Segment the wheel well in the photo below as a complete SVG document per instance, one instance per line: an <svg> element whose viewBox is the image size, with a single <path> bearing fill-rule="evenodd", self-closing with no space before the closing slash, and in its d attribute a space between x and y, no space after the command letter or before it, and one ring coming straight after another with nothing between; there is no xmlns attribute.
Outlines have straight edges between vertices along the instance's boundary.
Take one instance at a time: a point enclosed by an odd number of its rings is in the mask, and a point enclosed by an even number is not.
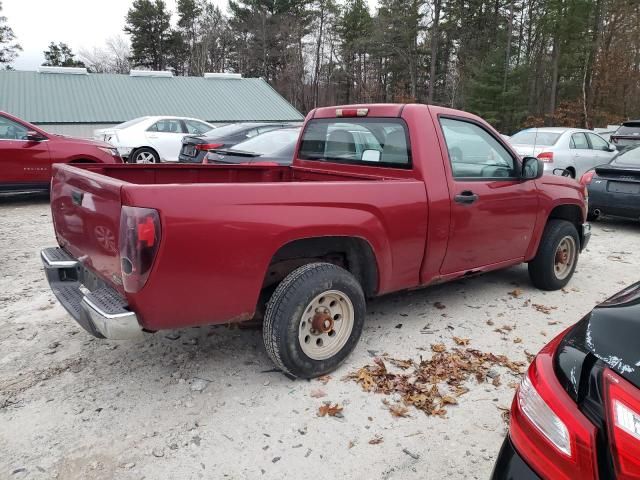
<svg viewBox="0 0 640 480"><path fill-rule="evenodd" d="M578 233L581 238L582 225L583 221L582 216L582 210L576 205L561 205L554 208L549 215L549 219L559 219L566 220L570 222L575 226Z"/></svg>
<svg viewBox="0 0 640 480"><path fill-rule="evenodd" d="M320 261L334 264L345 269L355 276L360 283L366 296L372 296L376 293L378 285L378 271L374 253L368 242L360 238L348 237L322 237L296 240L282 246L274 255L267 270L263 284L262 290L273 288L295 269L303 265Z"/></svg>
<svg viewBox="0 0 640 480"><path fill-rule="evenodd" d="M576 175L576 171L573 166L572 168L571 166L569 167L567 167L566 170L573 173L573 177L574 179Z"/></svg>

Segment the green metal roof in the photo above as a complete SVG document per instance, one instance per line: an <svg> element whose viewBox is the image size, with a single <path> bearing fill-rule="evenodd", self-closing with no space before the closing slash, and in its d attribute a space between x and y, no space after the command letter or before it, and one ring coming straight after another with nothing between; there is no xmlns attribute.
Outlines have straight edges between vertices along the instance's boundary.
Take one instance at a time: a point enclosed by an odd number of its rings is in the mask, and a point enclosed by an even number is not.
<svg viewBox="0 0 640 480"><path fill-rule="evenodd" d="M303 116L265 81L257 78L229 79L207 79L200 77L153 78L114 74L96 74L80 75L23 71L0 71L0 111L5 111L32 123L118 123L145 115L169 115L199 118L211 122L244 121L293 121L302 120Z"/></svg>

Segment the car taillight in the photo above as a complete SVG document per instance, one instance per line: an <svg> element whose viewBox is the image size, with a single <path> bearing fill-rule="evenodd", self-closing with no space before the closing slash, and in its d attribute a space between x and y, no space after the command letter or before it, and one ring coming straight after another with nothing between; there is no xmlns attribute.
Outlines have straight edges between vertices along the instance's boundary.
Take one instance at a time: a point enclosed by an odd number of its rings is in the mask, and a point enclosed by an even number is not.
<svg viewBox="0 0 640 480"><path fill-rule="evenodd" d="M595 174L595 170L590 170L586 172L585 172L580 179L580 184L584 186L590 185Z"/></svg>
<svg viewBox="0 0 640 480"><path fill-rule="evenodd" d="M225 144L221 143L211 143L207 144L196 144L195 146L196 150L203 151L208 151L217 149L223 146Z"/></svg>
<svg viewBox="0 0 640 480"><path fill-rule="evenodd" d="M604 373L604 380L607 402L607 421L609 428L609 434L612 444L614 462L617 478L623 480L640 479L640 390L608 368Z"/></svg>
<svg viewBox="0 0 640 480"><path fill-rule="evenodd" d="M548 163L552 163L554 155L553 152L541 152L541 153L537 155L537 158L543 162Z"/></svg>
<svg viewBox="0 0 640 480"><path fill-rule="evenodd" d="M571 399L557 379L553 366L553 356L564 334L564 332L544 348L533 361L517 392L512 405L510 431L511 440L518 451L526 461L541 477L556 480L568 479L594 480L598 478L595 448L596 428L580 411L575 402Z"/></svg>
<svg viewBox="0 0 640 480"><path fill-rule="evenodd" d="M158 250L161 237L161 228L159 215L157 211L153 209L127 206L122 206L120 221L119 243L123 286L126 292L134 293L140 290L145 285Z"/></svg>

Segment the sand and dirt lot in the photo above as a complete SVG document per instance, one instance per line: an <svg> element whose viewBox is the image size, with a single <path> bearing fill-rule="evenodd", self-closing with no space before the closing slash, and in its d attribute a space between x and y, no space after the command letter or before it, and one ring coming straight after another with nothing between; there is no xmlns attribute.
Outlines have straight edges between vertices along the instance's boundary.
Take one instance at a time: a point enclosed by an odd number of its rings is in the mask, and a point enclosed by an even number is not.
<svg viewBox="0 0 640 480"><path fill-rule="evenodd" d="M40 197L0 199L0 479L71 479L302 479L441 479L488 479L506 430L502 409L509 407L519 375L502 366L491 366L491 380L480 383L472 377L462 385L470 390L457 398L458 405L447 405L445 416L430 416L410 406L404 418L391 415L390 406L398 404L398 396L365 392L357 383L342 378L381 357L394 372L391 358L419 361L433 356L431 344L443 343L447 349L470 348L524 362L563 329L578 320L598 302L640 278L640 223L606 220L594 224L593 237L569 286L563 291L547 293L535 290L528 281L526 266L417 291L395 294L369 302L366 327L357 349L327 382L290 380L274 369L264 350L260 330L219 327L207 327L152 334L137 342L100 341L89 336L68 316L52 295L41 269L39 249L55 244L47 199ZM319 407L330 401L344 408L339 416L318 416ZM469 340L468 346L458 346L453 338Z"/></svg>

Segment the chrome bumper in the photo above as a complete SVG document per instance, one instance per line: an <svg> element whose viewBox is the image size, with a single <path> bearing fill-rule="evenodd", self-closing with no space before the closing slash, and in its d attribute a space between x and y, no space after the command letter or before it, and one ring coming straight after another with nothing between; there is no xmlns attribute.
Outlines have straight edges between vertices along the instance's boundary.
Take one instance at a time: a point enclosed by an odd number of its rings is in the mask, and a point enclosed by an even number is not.
<svg viewBox="0 0 640 480"><path fill-rule="evenodd" d="M69 313L86 331L99 338L119 340L141 337L143 333L136 314L126 308L127 304L118 292L98 278L64 250L60 248L48 248L41 251L41 257L46 275L53 293Z"/></svg>

